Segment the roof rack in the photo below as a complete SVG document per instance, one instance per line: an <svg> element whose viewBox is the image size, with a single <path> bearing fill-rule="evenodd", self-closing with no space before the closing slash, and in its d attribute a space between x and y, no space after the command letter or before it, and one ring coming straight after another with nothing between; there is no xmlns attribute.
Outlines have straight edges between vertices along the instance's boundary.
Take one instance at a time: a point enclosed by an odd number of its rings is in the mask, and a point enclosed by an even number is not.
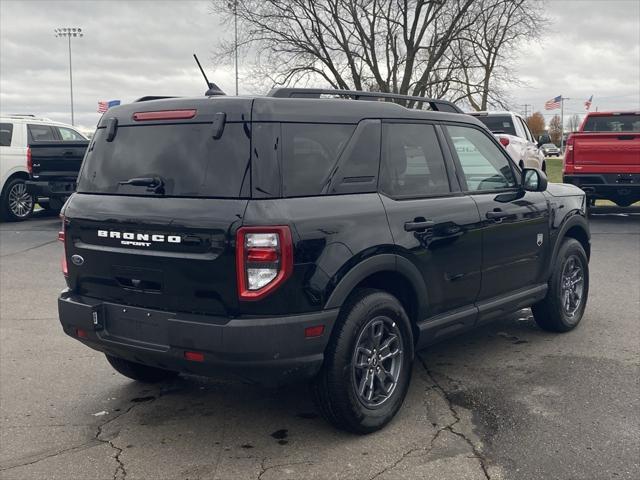
<svg viewBox="0 0 640 480"><path fill-rule="evenodd" d="M453 103L445 100L434 99L423 97L380 92L370 92L350 90L303 88L278 87L271 90L267 95L268 97L283 98L321 98L321 95L331 95L343 97L350 97L355 100L382 100L386 99L411 101L429 104L431 110L444 112L465 113Z"/></svg>
<svg viewBox="0 0 640 480"><path fill-rule="evenodd" d="M52 122L53 124L53 121L48 118L44 117L40 117L33 114L19 114L11 113L9 114L2 114L3 119L4 118L25 119L27 119L37 121Z"/></svg>

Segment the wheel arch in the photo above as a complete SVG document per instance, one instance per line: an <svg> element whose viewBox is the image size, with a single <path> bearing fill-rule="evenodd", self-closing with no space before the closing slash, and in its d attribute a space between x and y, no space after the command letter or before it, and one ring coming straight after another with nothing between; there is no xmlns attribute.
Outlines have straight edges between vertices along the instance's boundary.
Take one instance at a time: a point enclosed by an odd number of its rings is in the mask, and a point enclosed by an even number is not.
<svg viewBox="0 0 640 480"><path fill-rule="evenodd" d="M416 266L409 260L397 254L381 254L369 258L353 267L338 283L326 302L325 308L339 308L343 306L354 292L363 288L373 288L385 291L395 296L403 306L410 320L414 332L414 338L418 338L417 322L426 316L427 302L427 289L422 276Z"/></svg>
<svg viewBox="0 0 640 480"><path fill-rule="evenodd" d="M579 215L574 215L565 222L560 229L554 247L551 261L548 270L548 276L550 276L557 259L558 252L562 243L565 238L572 238L578 241L583 247L587 256L587 259L590 259L591 250L589 229L588 224L585 218Z"/></svg>
<svg viewBox="0 0 640 480"><path fill-rule="evenodd" d="M2 186L2 193L4 193L6 186L13 180L17 178L20 178L25 180L29 180L29 175L26 171L19 170L10 174L5 180Z"/></svg>

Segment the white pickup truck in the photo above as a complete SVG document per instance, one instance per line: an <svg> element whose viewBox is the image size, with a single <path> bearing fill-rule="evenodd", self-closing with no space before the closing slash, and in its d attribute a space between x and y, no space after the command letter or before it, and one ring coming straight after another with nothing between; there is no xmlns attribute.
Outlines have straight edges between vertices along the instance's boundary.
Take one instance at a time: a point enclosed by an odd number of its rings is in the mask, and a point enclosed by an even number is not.
<svg viewBox="0 0 640 480"><path fill-rule="evenodd" d="M546 164L544 154L540 151L539 147L523 117L517 113L506 111L497 111L493 112L474 112L470 114L485 124L497 138L517 164L522 168L536 168L546 172Z"/></svg>
<svg viewBox="0 0 640 480"><path fill-rule="evenodd" d="M17 115L0 116L0 215L3 220L16 221L27 219L32 213L36 200L45 208L59 209L62 205L63 201L71 192L59 192L50 187L60 184L69 185L75 189L75 178L89 140L72 126L31 115ZM64 182L57 181L68 169L70 180L63 178ZM44 166L52 167L49 172L43 172ZM38 186L37 194L30 190Z"/></svg>

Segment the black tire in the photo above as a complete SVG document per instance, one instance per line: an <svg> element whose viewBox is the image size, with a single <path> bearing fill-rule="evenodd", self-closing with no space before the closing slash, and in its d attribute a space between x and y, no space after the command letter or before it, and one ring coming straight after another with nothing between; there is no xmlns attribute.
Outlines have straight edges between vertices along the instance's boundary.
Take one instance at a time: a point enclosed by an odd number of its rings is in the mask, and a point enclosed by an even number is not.
<svg viewBox="0 0 640 480"><path fill-rule="evenodd" d="M38 204L45 210L53 214L59 214L61 210L64 205L64 200L57 198L51 198L47 200L38 201Z"/></svg>
<svg viewBox="0 0 640 480"><path fill-rule="evenodd" d="M394 296L380 290L364 289L356 292L345 305L332 333L332 337L326 350L323 368L311 385L316 403L323 417L337 428L359 434L367 434L383 428L395 415L403 403L409 386L414 353L412 329L408 318L401 304ZM383 338L389 341L391 346L383 347L367 361L365 354L356 352L358 346L362 346L365 341L374 341L377 322L382 323L378 346ZM369 395L373 389L369 387L359 395L357 389L364 383L367 388L369 378L373 378L371 384L383 389L385 380L389 382L382 399L378 396ZM395 356L382 359L382 351L387 351L389 355L396 351ZM375 401L380 401L379 405L366 405ZM362 366L356 369L354 362ZM390 335L383 337L385 331Z"/></svg>
<svg viewBox="0 0 640 480"><path fill-rule="evenodd" d="M110 365L119 373L131 379L145 383L156 383L176 377L178 372L157 368L133 362L106 354L106 358Z"/></svg>
<svg viewBox="0 0 640 480"><path fill-rule="evenodd" d="M546 162L543 162L541 168L542 172L546 174L547 172Z"/></svg>
<svg viewBox="0 0 640 480"><path fill-rule="evenodd" d="M566 238L560 247L551 278L549 282L549 287L546 297L541 301L532 307L534 318L537 324L544 330L555 332L568 332L577 326L581 320L587 303L589 287L589 277L588 260L584 249L578 241L572 238ZM571 262L576 262L583 281L578 284L577 277L570 276L575 279L576 284L581 286L579 300L575 300L578 293L567 288L567 274L571 273L572 267Z"/></svg>
<svg viewBox="0 0 640 480"><path fill-rule="evenodd" d="M35 203L35 198L26 193L26 188L25 179L17 177L11 180L6 183L3 189L0 201L0 213L3 220L12 221L22 221L28 219L31 215L33 211Z"/></svg>

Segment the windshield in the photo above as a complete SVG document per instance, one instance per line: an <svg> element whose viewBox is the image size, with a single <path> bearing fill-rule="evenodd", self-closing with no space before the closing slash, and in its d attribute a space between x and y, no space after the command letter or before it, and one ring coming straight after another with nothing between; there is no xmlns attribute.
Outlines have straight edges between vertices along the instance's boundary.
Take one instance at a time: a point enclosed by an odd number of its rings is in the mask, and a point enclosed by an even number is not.
<svg viewBox="0 0 640 480"><path fill-rule="evenodd" d="M158 195L194 197L214 197L237 198L247 196L249 187L249 139L241 123L228 123L221 138L217 140L213 139L211 124L191 124L185 124L118 127L116 135L112 142L106 142L106 128L98 129L87 153L78 182L78 191L82 193L93 193L135 195ZM158 188L145 179L161 179L162 188Z"/></svg>
<svg viewBox="0 0 640 480"><path fill-rule="evenodd" d="M494 115L492 116L476 116L476 118L482 122L494 133L502 133L515 136L516 134L514 125L510 116L506 115Z"/></svg>
<svg viewBox="0 0 640 480"><path fill-rule="evenodd" d="M621 114L617 115L600 115L588 117L585 123L583 131L588 132L640 132L640 114Z"/></svg>

